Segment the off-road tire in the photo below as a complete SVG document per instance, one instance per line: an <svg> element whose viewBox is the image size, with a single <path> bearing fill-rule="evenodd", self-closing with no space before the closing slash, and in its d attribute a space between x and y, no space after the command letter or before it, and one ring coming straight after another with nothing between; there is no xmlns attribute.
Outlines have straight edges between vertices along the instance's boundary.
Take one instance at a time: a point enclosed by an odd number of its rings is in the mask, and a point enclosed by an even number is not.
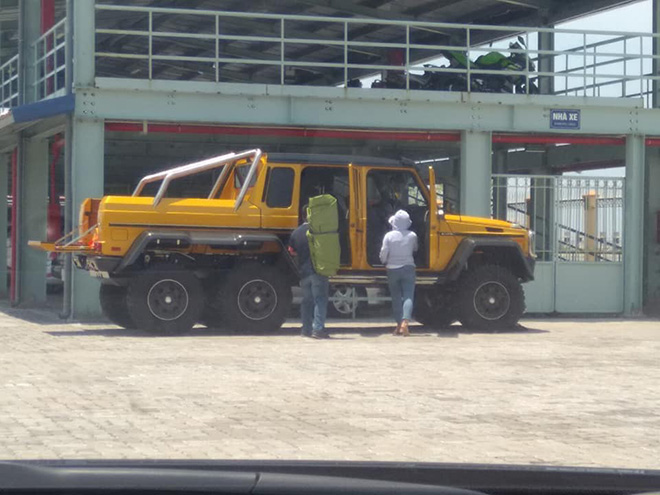
<svg viewBox="0 0 660 495"><path fill-rule="evenodd" d="M448 327L453 323L458 320L455 294L447 290L437 287L421 287L417 286L415 293L414 308L413 315L416 321L427 327L434 329L443 329Z"/></svg>
<svg viewBox="0 0 660 495"><path fill-rule="evenodd" d="M520 281L508 268L497 265L479 265L464 273L459 280L458 298L459 318L463 326L471 329L482 330L497 330L515 327L522 315L525 309L524 293Z"/></svg>
<svg viewBox="0 0 660 495"><path fill-rule="evenodd" d="M134 322L136 328L161 335L179 335L188 332L200 318L204 303L204 298L201 282L193 273L166 267L155 267L136 276L130 281L127 291L127 301L128 313Z"/></svg>
<svg viewBox="0 0 660 495"><path fill-rule="evenodd" d="M362 313L367 305L367 301L363 300L355 301L355 311L353 311L353 302L351 299L351 291L355 289L357 297L362 298L366 297L367 293L365 287L358 287L342 284L331 285L329 293L330 297L342 297L342 301L329 301L327 314L331 317L342 318L352 318L354 313L357 317Z"/></svg>
<svg viewBox="0 0 660 495"><path fill-rule="evenodd" d="M258 262L244 262L236 265L228 272L226 278L220 285L213 304L223 316L225 326L235 331L250 333L264 333L277 331L281 327L289 313L292 301L292 291L285 272L276 265L269 265Z"/></svg>
<svg viewBox="0 0 660 495"><path fill-rule="evenodd" d="M101 308L104 315L113 323L127 329L135 329L135 324L129 315L126 296L127 292L127 288L123 286L119 286L108 284L102 284L100 288L99 296Z"/></svg>

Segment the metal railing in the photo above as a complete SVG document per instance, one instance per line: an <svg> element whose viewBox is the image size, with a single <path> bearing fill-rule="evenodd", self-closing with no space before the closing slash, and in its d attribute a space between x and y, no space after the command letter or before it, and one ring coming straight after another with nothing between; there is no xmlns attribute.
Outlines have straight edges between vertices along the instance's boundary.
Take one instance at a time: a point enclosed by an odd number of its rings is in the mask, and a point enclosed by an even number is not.
<svg viewBox="0 0 660 495"><path fill-rule="evenodd" d="M97 37L106 37L111 42L97 46L96 57L98 62L122 60L126 76L148 79L167 78L168 70L184 70L195 80L222 82L261 82L271 84L305 84L339 86L354 86L358 79L383 74L382 87L397 87L401 89L460 89L470 91L496 91L503 84L509 84L508 92L535 93L538 79L550 78L555 82L564 81L555 93L588 95L588 91L616 81L625 88L618 96L627 96L633 83L641 95L652 81L660 80L647 67L660 57L649 53L656 34L606 31L455 24L446 23L326 17L111 5L98 4L97 13L130 13L142 28L124 29L103 26L96 29ZM506 52L501 55L517 65L509 65L514 69L502 70L475 63L479 56L495 51ZM552 50L529 47L539 33L553 33L556 48ZM162 28L177 23L177 16L185 17L197 29L183 32ZM504 40L520 35L524 43L490 47L486 43L494 39ZM557 68L552 71L537 70L537 63L543 59L553 59ZM429 33L447 35L448 42L443 44L427 41ZM371 34L378 30L386 30L389 41L375 40ZM120 38L132 42L132 50L127 50L111 40ZM402 55L397 64L388 59L388 54L397 51ZM320 50L324 52L323 57L314 58ZM428 61L443 65L427 66Z"/></svg>
<svg viewBox="0 0 660 495"><path fill-rule="evenodd" d="M555 86L563 86L555 90L555 94L564 94L580 96L599 96L637 97L644 98L646 106L651 106L652 82L659 79L653 73L653 63L659 58L651 54L655 35L638 33L611 33L603 39L590 43L586 43L587 35L583 35L583 44L566 49L563 56L555 57L555 66L560 66L555 81ZM577 55L583 57L579 66L572 66L569 58ZM569 78L571 74L583 79L574 85ZM604 38L601 34L598 38Z"/></svg>
<svg viewBox="0 0 660 495"><path fill-rule="evenodd" d="M33 84L35 100L39 100L57 92L65 87L65 74L66 58L65 54L66 34L66 17L55 24L43 34L32 46L34 53L34 69L35 78Z"/></svg>
<svg viewBox="0 0 660 495"><path fill-rule="evenodd" d="M517 176L495 174L492 180L492 213L494 217L518 223L536 232L536 254L541 261L590 262L621 262L623 254L622 238L623 234L624 193L625 179L598 177L580 178L561 176Z"/></svg>
<svg viewBox="0 0 660 495"><path fill-rule="evenodd" d="M0 112L11 107L19 105L19 57L16 55L0 66Z"/></svg>
<svg viewBox="0 0 660 495"><path fill-rule="evenodd" d="M249 187L251 179L256 171L256 167L263 153L258 148L237 153L232 152L189 164L180 166L143 177L138 184L132 195L139 196L148 184L156 182L161 183L152 203L155 208L164 197L171 182L181 178L222 167L224 168L216 180L207 199L213 199L220 191L231 167L224 167L229 163L233 163L239 160L251 158L252 160L248 174L235 203L235 211L239 207Z"/></svg>

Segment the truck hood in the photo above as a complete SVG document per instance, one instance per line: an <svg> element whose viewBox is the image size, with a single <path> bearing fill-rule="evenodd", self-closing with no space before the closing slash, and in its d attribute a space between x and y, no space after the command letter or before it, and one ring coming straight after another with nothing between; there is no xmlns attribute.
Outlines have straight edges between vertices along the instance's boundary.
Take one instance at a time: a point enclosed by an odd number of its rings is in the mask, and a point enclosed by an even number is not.
<svg viewBox="0 0 660 495"><path fill-rule="evenodd" d="M470 233L483 233L515 235L515 234L526 235L526 229L521 226L514 224L510 222L496 219L490 219L479 217L475 217L464 215L446 214L445 219L448 225L453 232Z"/></svg>

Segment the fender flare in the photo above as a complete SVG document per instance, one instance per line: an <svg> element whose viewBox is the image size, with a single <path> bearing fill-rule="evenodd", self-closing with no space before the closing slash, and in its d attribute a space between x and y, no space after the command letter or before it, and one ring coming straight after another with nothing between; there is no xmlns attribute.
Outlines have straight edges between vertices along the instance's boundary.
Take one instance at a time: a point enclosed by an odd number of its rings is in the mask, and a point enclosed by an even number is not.
<svg viewBox="0 0 660 495"><path fill-rule="evenodd" d="M446 272L446 280L451 281L456 281L459 277L467 265L469 259L478 248L490 248L505 249L514 256L516 264L516 274L523 282L534 281L534 273L535 259L530 257L525 256L519 244L512 240L508 239L502 239L495 237L467 237L461 241L447 267Z"/></svg>
<svg viewBox="0 0 660 495"><path fill-rule="evenodd" d="M161 245L165 247L186 247L197 244L203 244L218 247L231 247L235 248L253 246L259 246L265 242L274 242L280 245L281 253L288 266L297 277L298 269L280 237L271 233L240 233L185 231L169 231L144 231L137 237L116 268L115 273L122 273L137 261L145 250Z"/></svg>

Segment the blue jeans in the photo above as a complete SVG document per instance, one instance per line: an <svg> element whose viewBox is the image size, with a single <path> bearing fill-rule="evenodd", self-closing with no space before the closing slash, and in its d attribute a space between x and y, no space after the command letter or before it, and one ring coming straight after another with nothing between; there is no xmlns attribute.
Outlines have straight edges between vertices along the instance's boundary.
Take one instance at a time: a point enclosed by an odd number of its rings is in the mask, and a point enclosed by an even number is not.
<svg viewBox="0 0 660 495"><path fill-rule="evenodd" d="M394 319L399 325L403 319L411 320L413 311L415 284L416 277L415 266L411 265L406 265L399 268L387 270L388 281L392 305L392 310Z"/></svg>
<svg viewBox="0 0 660 495"><path fill-rule="evenodd" d="M302 333L309 335L313 332L320 332L324 330L327 310L329 287L329 281L327 277L315 273L300 280L300 284L303 296L301 306Z"/></svg>

